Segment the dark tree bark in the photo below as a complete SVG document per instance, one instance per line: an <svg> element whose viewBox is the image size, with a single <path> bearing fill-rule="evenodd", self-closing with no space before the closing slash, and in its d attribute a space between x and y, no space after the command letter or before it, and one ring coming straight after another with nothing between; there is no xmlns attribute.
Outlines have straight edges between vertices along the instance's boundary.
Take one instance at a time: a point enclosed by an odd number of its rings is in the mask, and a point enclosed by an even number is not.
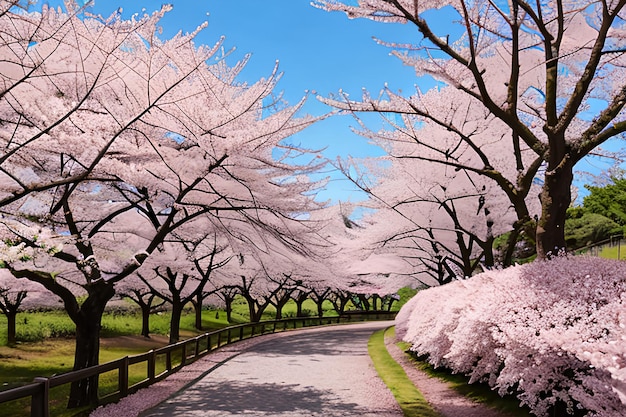
<svg viewBox="0 0 626 417"><path fill-rule="evenodd" d="M89 286L91 290L86 300L80 305L72 303L76 307L71 310L65 307L76 326L76 337L75 358L73 370L79 370L99 364L99 353L100 343L101 321L106 305L115 294L113 286L101 280ZM72 383L68 403L68 408L74 408L98 403L98 375Z"/></svg>
<svg viewBox="0 0 626 417"><path fill-rule="evenodd" d="M564 231L567 210L571 203L571 192L570 188L573 178L573 165L568 157L564 157L559 165L552 169L548 169L545 176L545 180L541 195L542 214L538 223L536 235L537 241L537 256L540 258L547 258L558 255L560 251L565 250L566 246Z"/></svg>
<svg viewBox="0 0 626 417"><path fill-rule="evenodd" d="M234 299L234 297L225 297L224 299L225 303L225 307L226 317L227 322L230 323L232 322L232 306Z"/></svg>
<svg viewBox="0 0 626 417"><path fill-rule="evenodd" d="M170 344L178 342L180 339L180 322L185 303L175 296L172 303L172 307L170 323L170 329L169 342Z"/></svg>
<svg viewBox="0 0 626 417"><path fill-rule="evenodd" d="M287 291L286 291L280 296L274 296L275 300L269 302L276 308L276 312L275 319L277 320L281 320L283 316L282 311L284 307L290 299L291 292Z"/></svg>
<svg viewBox="0 0 626 417"><path fill-rule="evenodd" d="M0 289L0 311L4 314L7 319L7 342L8 346L14 346L16 343L16 318L21 304L27 295L27 291L18 291L13 298L7 288Z"/></svg>
<svg viewBox="0 0 626 417"><path fill-rule="evenodd" d="M335 310L339 315L343 314L348 303L351 299L351 294L338 290L330 292L327 298L332 303Z"/></svg>
<svg viewBox="0 0 626 417"><path fill-rule="evenodd" d="M155 310L163 305L165 301L162 301L156 305L152 305L156 296L151 290L133 289L121 294L120 295L129 299L139 306L142 318L142 323L141 336L148 338L150 337L150 316Z"/></svg>
<svg viewBox="0 0 626 417"><path fill-rule="evenodd" d="M194 327L198 330L203 330L202 319L202 311L204 299L204 295L201 291L196 295L195 300L191 300L192 304L194 308L195 318L195 325Z"/></svg>
<svg viewBox="0 0 626 417"><path fill-rule="evenodd" d="M331 288L327 288L322 291L315 289L311 290L310 295L311 298L315 303L317 307L317 314L319 318L323 318L323 304L326 300L328 296L331 292Z"/></svg>
<svg viewBox="0 0 626 417"><path fill-rule="evenodd" d="M308 298L310 293L311 292L307 290L307 291L300 289L298 290L297 290L295 295L292 296L292 298L296 304L297 311L296 312L296 317L303 317L303 304Z"/></svg>

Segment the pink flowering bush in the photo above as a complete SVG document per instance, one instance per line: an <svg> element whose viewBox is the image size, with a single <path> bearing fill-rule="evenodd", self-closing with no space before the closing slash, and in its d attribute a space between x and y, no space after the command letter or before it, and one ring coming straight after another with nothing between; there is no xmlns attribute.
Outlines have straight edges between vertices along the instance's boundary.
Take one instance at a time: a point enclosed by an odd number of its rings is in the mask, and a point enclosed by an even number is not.
<svg viewBox="0 0 626 417"><path fill-rule="evenodd" d="M564 256L548 261L538 261L530 264L486 272L469 279L422 291L403 307L396 320L398 332L417 355L426 355L433 366L445 366L455 372L470 376L471 381L486 382L501 394L513 393L538 416L546 416L556 406L570 414L593 416L626 416L626 263L598 258Z"/></svg>

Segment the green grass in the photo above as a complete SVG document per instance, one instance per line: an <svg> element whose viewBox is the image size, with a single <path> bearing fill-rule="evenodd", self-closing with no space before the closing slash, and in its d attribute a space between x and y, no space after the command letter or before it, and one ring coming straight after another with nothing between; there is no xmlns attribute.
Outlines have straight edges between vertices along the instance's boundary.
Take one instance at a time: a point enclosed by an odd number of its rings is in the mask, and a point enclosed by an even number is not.
<svg viewBox="0 0 626 417"><path fill-rule="evenodd" d="M46 377L70 371L73 364L75 326L63 310L22 312L17 315L17 346L7 347L7 324L5 315L0 315L0 390L5 390L31 382L35 377L42 376ZM170 312L155 313L150 316L150 329L151 339L146 339L139 336L141 329L141 315L131 309L107 311L102 320L100 363L108 362L122 357L141 353L166 344L169 331ZM225 311L205 310L202 317L203 331L195 330L195 317L192 310L187 309L181 319L181 338L187 338L232 324L227 322ZM73 416L76 411L65 411L65 407L69 386L52 389L51 396L52 416ZM29 400L3 404L0 408L0 417L27 416L29 411ZM245 323L249 321L247 303L239 296L233 305L232 323ZM100 382L100 394L107 394L115 391L117 384L117 371L102 375ZM129 368L131 384L146 378L145 365L136 365ZM317 306L312 300L307 300L302 307L306 316L317 317ZM291 300L283 310L283 317L296 317L296 304ZM269 306L261 320L273 320L275 316L275 309ZM325 316L336 315L330 302L325 302L323 307ZM157 371L165 369L165 364L157 360Z"/></svg>
<svg viewBox="0 0 626 417"><path fill-rule="evenodd" d="M384 341L385 333L384 329L373 334L368 343L368 350L378 374L392 392L406 417L436 417L440 415L432 409L432 408L405 373L403 369L391 356L386 349Z"/></svg>
<svg viewBox="0 0 626 417"><path fill-rule="evenodd" d="M603 247L599 255L600 257L610 259L619 259L621 260L626 259L626 245L619 246L621 247L616 246L612 247Z"/></svg>
<svg viewBox="0 0 626 417"><path fill-rule="evenodd" d="M469 378L460 374L453 374L449 370L442 368L435 368L425 360L418 359L413 356L409 355L413 363L420 369L426 373L431 377L437 378L447 383L449 387L473 401L473 402L482 403L489 407L504 413L513 417L528 417L532 416L527 407L521 407L518 399L511 395L502 397L485 383L469 383ZM398 344L403 351L408 351L409 344L402 342Z"/></svg>
<svg viewBox="0 0 626 417"><path fill-rule="evenodd" d="M38 376L46 377L70 371L73 365L74 349L73 335L75 331L74 325L63 311L50 311L48 312L31 312L18 314L17 326L19 343L14 347L6 347L6 318L0 315L0 341L4 341L4 346L0 346L0 390L5 390L31 382ZM167 333L169 329L169 313L151 315L151 340L136 335L141 331L141 318L139 314L122 315L115 313L107 313L103 318L103 336L101 340L100 364L127 356L142 353L167 344ZM62 386L51 390L51 416L72 416L81 411L65 410L69 386ZM4 403L0 409L0 417L16 417L29 415L29 400ZM220 313L217 319L215 311L203 311L203 328L213 329L227 326L225 315ZM117 371L104 374L100 380L100 394L115 392L117 385ZM202 333L194 328L195 316L189 313L181 318L181 333L183 337L190 337ZM129 377L131 384L147 378L145 365L130 366ZM164 359L160 358L162 363L157 363L157 372L165 369ZM63 337L52 338L52 335Z"/></svg>

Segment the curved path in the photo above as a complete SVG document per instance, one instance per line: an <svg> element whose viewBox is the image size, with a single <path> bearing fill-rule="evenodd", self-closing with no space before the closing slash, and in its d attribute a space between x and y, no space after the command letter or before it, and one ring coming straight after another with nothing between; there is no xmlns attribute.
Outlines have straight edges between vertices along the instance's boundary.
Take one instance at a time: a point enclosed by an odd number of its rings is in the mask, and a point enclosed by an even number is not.
<svg viewBox="0 0 626 417"><path fill-rule="evenodd" d="M224 347L185 367L162 381L125 398L116 403L101 407L92 412L91 417L168 417L172 416L211 417L241 415L264 417L343 417L347 416L370 417L402 417L402 412L390 391L380 379L375 371L367 350L367 344L372 332L394 325L392 321L323 327L268 335L247 340ZM401 364L411 379L437 411L444 417L501 417L500 413L470 401L451 390L444 383L429 378L410 363L404 353L388 339L388 350L397 362Z"/></svg>
<svg viewBox="0 0 626 417"><path fill-rule="evenodd" d="M234 355L195 383L160 405L142 414L142 416L207 416L223 417L237 415L296 417L307 416L372 416L403 416L391 394L377 377L367 351L367 341L374 331L387 327L390 322L359 325L328 327L314 331L303 331L281 334L280 340L271 338Z"/></svg>

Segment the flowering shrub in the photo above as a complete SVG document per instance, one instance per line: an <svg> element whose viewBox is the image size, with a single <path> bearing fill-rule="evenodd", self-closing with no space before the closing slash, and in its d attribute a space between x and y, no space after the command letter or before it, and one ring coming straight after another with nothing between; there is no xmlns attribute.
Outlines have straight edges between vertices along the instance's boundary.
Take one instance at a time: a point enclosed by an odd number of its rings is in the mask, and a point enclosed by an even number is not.
<svg viewBox="0 0 626 417"><path fill-rule="evenodd" d="M466 280L419 292L397 315L397 327L404 340L412 344L411 350L420 355L426 355L433 366L446 366L454 372L470 375L470 382L486 382L501 394L513 393L538 416L546 416L555 405L564 406L569 414L592 416L626 416L626 263L598 258L561 256L549 261L537 261L530 264L486 272Z"/></svg>

